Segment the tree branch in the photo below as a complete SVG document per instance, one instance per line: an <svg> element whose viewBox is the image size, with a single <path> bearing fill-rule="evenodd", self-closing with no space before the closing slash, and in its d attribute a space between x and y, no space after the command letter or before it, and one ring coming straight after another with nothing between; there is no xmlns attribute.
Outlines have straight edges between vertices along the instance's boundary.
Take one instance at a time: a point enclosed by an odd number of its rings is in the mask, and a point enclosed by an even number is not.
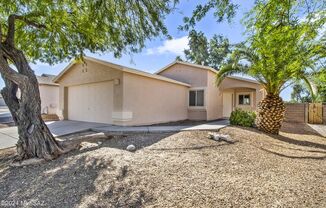
<svg viewBox="0 0 326 208"><path fill-rule="evenodd" d="M5 57L7 57L6 56L3 51L3 47L1 45L0 56L0 72L6 79L10 80L16 84L19 85L25 84L23 83L25 82L27 77L21 74L20 74L10 67Z"/></svg>
<svg viewBox="0 0 326 208"><path fill-rule="evenodd" d="M45 29L46 27L45 25L37 23L37 22L29 20L27 17L30 16L32 16L32 14L23 16L14 14L11 14L8 18L8 29L6 43L12 46L14 46L14 42L15 28L15 20L19 20L23 21L26 25L28 25L41 29Z"/></svg>
<svg viewBox="0 0 326 208"><path fill-rule="evenodd" d="M0 47L2 44L2 40L3 38L2 33L3 35L2 30L2 25L0 21Z"/></svg>

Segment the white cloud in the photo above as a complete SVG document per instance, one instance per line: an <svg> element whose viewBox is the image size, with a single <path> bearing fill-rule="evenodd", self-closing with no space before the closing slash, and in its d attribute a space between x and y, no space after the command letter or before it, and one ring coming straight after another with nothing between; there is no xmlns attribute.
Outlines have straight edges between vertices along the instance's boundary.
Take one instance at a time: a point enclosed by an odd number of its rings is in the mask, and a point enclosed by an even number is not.
<svg viewBox="0 0 326 208"><path fill-rule="evenodd" d="M148 55L159 54L165 54L170 53L176 55L183 55L183 51L186 49L188 49L188 38L187 36L183 36L183 37L169 40L165 40L162 45L154 48L150 48L146 50L146 54Z"/></svg>

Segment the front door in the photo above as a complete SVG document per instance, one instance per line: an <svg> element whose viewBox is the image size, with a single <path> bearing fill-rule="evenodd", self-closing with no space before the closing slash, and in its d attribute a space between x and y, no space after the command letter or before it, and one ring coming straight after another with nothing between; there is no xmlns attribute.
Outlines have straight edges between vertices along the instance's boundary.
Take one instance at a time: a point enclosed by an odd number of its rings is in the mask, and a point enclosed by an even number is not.
<svg viewBox="0 0 326 208"><path fill-rule="evenodd" d="M224 92L223 95L223 117L230 117L231 113L233 110L233 93L229 92Z"/></svg>

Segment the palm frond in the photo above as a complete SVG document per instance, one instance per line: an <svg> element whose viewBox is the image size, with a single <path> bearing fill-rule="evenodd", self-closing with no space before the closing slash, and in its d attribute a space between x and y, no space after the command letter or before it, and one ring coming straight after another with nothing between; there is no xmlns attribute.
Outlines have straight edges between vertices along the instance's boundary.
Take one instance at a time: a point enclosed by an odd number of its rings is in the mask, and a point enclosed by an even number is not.
<svg viewBox="0 0 326 208"><path fill-rule="evenodd" d="M247 65L243 65L236 63L230 63L228 64L223 66L221 70L219 70L218 74L216 76L216 85L219 86L224 79L228 76L230 76L236 74L248 74L249 68Z"/></svg>
<svg viewBox="0 0 326 208"><path fill-rule="evenodd" d="M318 95L316 94L314 89L312 83L307 76L303 75L301 75L300 78L304 81L308 88L311 94L312 101L314 101L314 103L317 99Z"/></svg>

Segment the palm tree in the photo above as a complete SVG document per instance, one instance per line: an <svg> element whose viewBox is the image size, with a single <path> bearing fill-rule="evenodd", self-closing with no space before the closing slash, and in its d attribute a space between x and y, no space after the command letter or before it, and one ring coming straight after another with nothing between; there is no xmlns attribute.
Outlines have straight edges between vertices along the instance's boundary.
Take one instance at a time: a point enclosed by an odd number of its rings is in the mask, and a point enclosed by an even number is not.
<svg viewBox="0 0 326 208"><path fill-rule="evenodd" d="M278 67L270 68L272 67L267 65L270 60L263 56L265 54L259 54L259 50L255 50L245 46L241 43L233 53L231 59L228 64L224 65L217 75L217 84L219 85L225 77L235 74L240 74L238 73L249 75L257 80L263 87L268 95L258 104L256 124L259 129L269 133L278 134L281 125L284 118L285 106L280 96L280 92L288 85L285 84L294 79L301 78L307 82L305 69L297 70L294 72L287 67Z"/></svg>
<svg viewBox="0 0 326 208"><path fill-rule="evenodd" d="M280 96L281 91L285 88L293 81L302 80L306 82L312 92L311 84L307 78L310 71L318 66L318 61L325 59L325 41L322 37L318 39L320 28L325 25L325 18L315 13L308 14L305 19L299 18L298 10L299 1L265 0L267 1L257 1L256 5L247 15L245 22L248 37L245 43L239 44L234 50L227 64L222 67L217 76L217 84L220 84L223 79L229 75L241 73L248 75L256 79L263 87L266 91L267 95L258 105L256 124L259 129L268 133L278 134L284 117L285 106Z"/></svg>

